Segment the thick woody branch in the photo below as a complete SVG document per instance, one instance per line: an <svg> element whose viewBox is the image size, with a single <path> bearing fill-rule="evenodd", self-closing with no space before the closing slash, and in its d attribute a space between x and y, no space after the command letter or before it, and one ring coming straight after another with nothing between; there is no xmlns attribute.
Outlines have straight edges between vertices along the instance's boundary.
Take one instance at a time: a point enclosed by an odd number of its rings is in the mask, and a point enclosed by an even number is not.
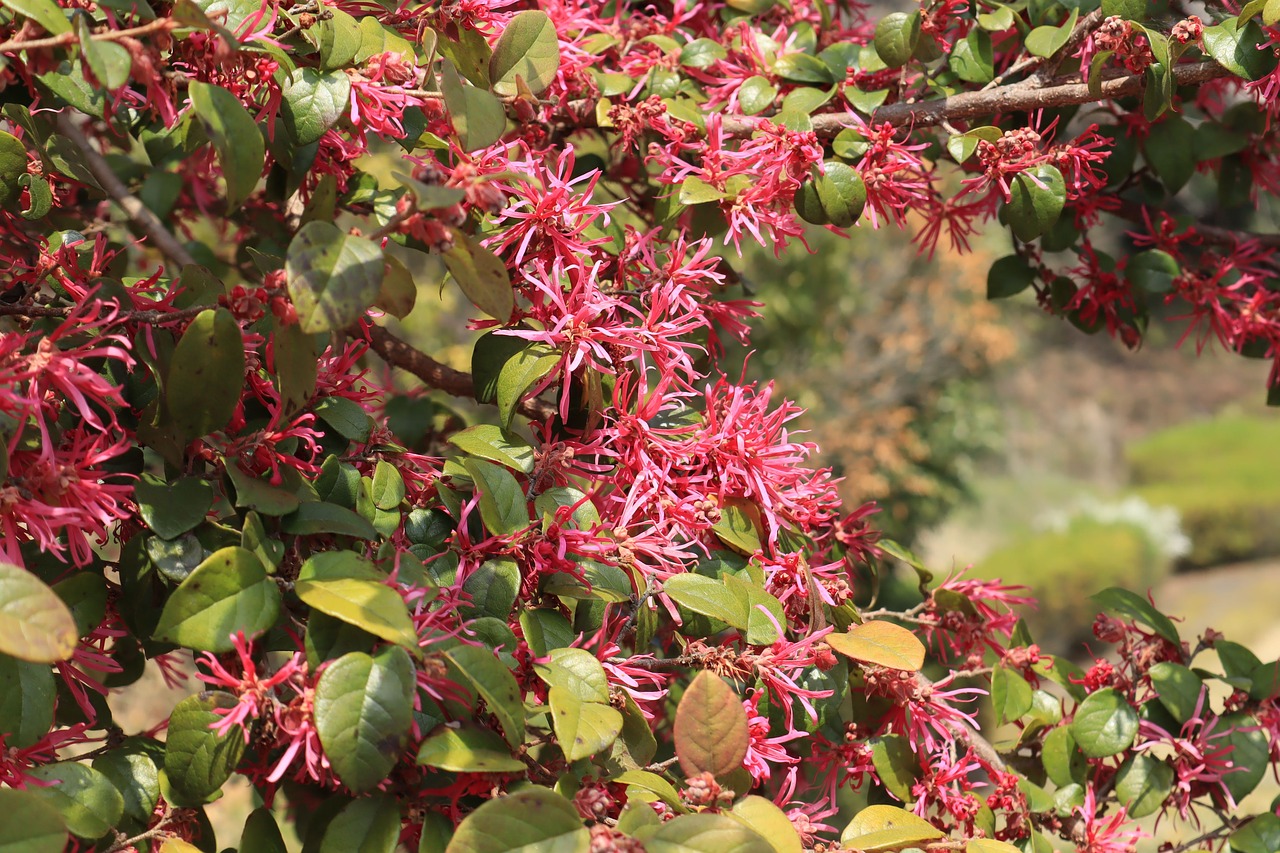
<svg viewBox="0 0 1280 853"><path fill-rule="evenodd" d="M402 369L418 378L429 386L458 397L475 398L475 389L472 375L449 367L426 355L383 327L370 325L367 330L371 348L389 364ZM548 420L557 414L555 406L543 400L529 399L521 402L517 408L520 413L534 420Z"/></svg>

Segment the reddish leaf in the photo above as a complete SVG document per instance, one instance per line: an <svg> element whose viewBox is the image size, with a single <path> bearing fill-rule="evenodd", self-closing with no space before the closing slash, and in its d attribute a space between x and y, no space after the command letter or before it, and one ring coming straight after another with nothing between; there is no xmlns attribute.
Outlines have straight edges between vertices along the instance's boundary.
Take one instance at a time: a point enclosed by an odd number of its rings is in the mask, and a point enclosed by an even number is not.
<svg viewBox="0 0 1280 853"><path fill-rule="evenodd" d="M739 696L722 678L704 670L692 682L679 702L674 725L675 750L681 767L688 777L705 771L720 776L740 768L745 757L750 735L746 716Z"/></svg>

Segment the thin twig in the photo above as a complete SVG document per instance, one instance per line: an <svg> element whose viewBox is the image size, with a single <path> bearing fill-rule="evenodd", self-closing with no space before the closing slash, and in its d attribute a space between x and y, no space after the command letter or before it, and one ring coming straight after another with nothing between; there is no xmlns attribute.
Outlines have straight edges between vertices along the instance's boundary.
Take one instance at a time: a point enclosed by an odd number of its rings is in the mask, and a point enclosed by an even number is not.
<svg viewBox="0 0 1280 853"><path fill-rule="evenodd" d="M69 108L58 115L57 126L60 133L67 138L82 156L88 169L99 184L162 253L179 267L194 265L197 261L157 216L123 184L107 162L73 120Z"/></svg>
<svg viewBox="0 0 1280 853"><path fill-rule="evenodd" d="M33 50L78 44L80 40L76 32L67 32L59 35L27 40L13 39L0 43L0 53L11 53L26 50ZM116 41L150 34L155 32L171 30L177 27L178 23L171 18L158 18L146 24L134 27L91 34L90 39L94 41Z"/></svg>
<svg viewBox="0 0 1280 853"><path fill-rule="evenodd" d="M203 305L174 311L162 311L153 309L120 311L114 319L148 325L162 325L189 321L211 306ZM24 304L12 304L0 303L0 316L16 316L38 318L65 318L75 310L71 307Z"/></svg>

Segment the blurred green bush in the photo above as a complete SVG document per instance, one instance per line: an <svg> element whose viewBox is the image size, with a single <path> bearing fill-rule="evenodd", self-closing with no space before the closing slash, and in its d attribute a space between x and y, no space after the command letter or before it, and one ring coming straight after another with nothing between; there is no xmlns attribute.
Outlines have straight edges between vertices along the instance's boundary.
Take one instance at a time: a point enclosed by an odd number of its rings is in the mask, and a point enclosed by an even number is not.
<svg viewBox="0 0 1280 853"><path fill-rule="evenodd" d="M1182 568L1204 568L1240 560L1280 555L1280 419L1232 413L1212 420L1177 425L1129 446L1127 454L1134 491L1152 504L1171 505L1181 513L1182 529L1191 538L1191 552L1178 563Z"/></svg>
<svg viewBox="0 0 1280 853"><path fill-rule="evenodd" d="M1039 609L1025 615L1033 636L1046 651L1059 653L1088 635L1097 607L1088 598L1106 587L1119 586L1138 591L1146 590L1169 572L1170 561L1141 525L1103 522L1084 517L1073 519L1064 530L1023 534L987 556L973 568L976 576L1027 586L1039 601Z"/></svg>

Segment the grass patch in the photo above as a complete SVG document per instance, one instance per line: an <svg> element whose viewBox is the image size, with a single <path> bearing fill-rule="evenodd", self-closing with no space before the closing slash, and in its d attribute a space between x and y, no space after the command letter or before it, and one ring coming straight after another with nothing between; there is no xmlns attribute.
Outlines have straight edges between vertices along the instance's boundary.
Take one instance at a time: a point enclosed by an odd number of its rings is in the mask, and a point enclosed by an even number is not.
<svg viewBox="0 0 1280 853"><path fill-rule="evenodd" d="M1130 446L1127 451L1135 492L1153 505L1173 505L1181 514L1183 531L1192 539L1192 552L1179 563L1186 568L1208 567L1241 560L1280 555L1280 458L1280 419L1231 414L1208 421L1178 425Z"/></svg>

